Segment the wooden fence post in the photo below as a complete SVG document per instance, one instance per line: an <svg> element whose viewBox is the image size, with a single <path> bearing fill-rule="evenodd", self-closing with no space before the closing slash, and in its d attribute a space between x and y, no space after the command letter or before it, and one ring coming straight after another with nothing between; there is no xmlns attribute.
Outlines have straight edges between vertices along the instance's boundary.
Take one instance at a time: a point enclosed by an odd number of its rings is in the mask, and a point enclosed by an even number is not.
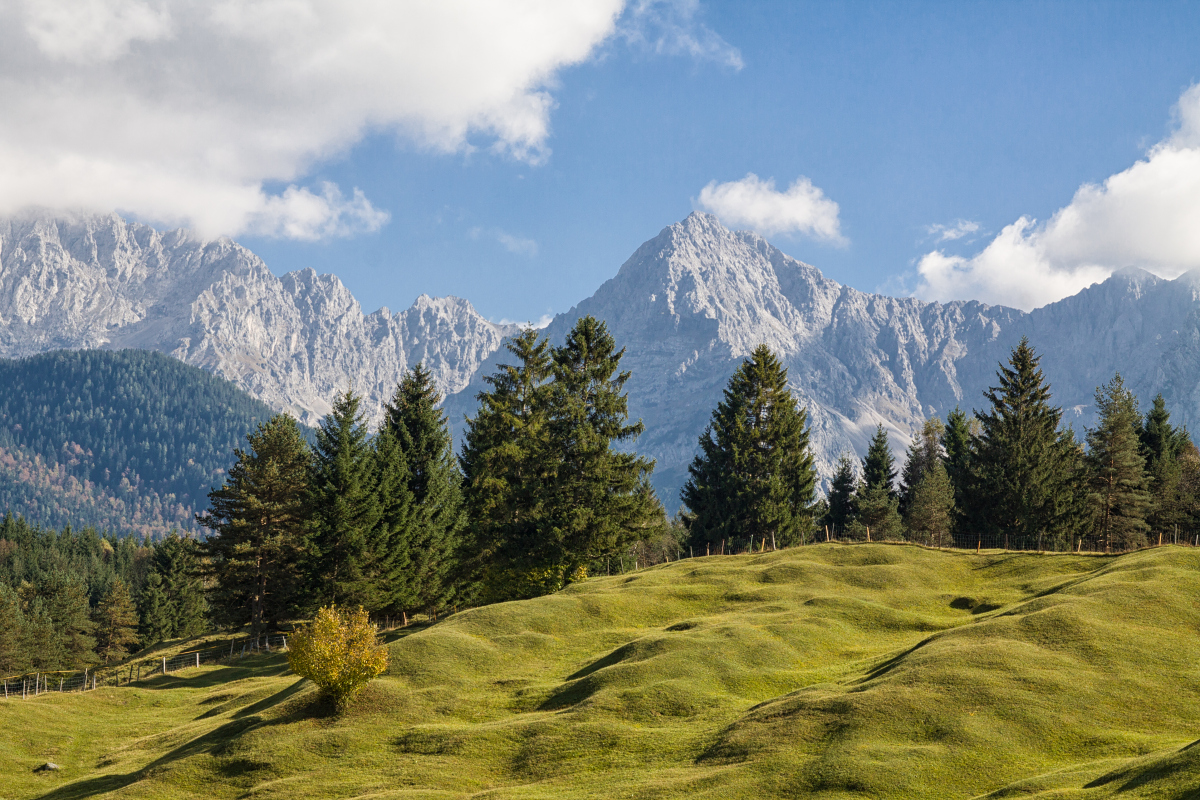
<svg viewBox="0 0 1200 800"><path fill-rule="evenodd" d="M166 656L162 657L162 670L164 675L167 674L167 661Z"/></svg>
<svg viewBox="0 0 1200 800"><path fill-rule="evenodd" d="M200 665L200 654L197 650L195 661L195 666L198 668Z"/></svg>
<svg viewBox="0 0 1200 800"><path fill-rule="evenodd" d="M867 540L869 544L871 541L870 533L870 529L868 525L866 528Z"/></svg>

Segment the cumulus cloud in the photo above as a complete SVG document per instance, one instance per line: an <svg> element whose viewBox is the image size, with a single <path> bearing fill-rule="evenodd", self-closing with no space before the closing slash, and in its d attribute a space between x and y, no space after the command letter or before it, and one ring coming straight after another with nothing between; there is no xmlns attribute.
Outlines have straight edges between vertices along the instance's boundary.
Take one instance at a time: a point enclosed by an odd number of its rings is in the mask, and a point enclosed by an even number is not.
<svg viewBox="0 0 1200 800"><path fill-rule="evenodd" d="M938 242L959 240L978 231L980 227L977 222L960 219L949 225L937 224L926 226L926 232L935 238Z"/></svg>
<svg viewBox="0 0 1200 800"><path fill-rule="evenodd" d="M556 73L565 66L581 62L616 33L624 0L527 0L518 4L469 0L399 3L386 0L63 0L13 0L0 6L0 215L31 206L123 211L155 222L191 225L204 235L252 232L305 239L376 229L387 217L356 190L346 197L337 186L304 187L302 179L318 161L345 151L369 131L391 131L419 147L447 153L484 148L536 164L546 158ZM276 194L263 188L272 183L286 186Z"/></svg>
<svg viewBox="0 0 1200 800"><path fill-rule="evenodd" d="M1176 125L1172 134L1149 150L1145 158L1101 183L1080 186L1071 202L1042 224L1026 216L1005 227L980 253L966 257L930 252L919 261L917 296L940 300L972 298L1029 310L1075 293L1125 267L1140 267L1168 279L1200 267L1200 84L1183 93L1174 111Z"/></svg>
<svg viewBox="0 0 1200 800"><path fill-rule="evenodd" d="M741 180L723 183L711 182L701 190L698 203L701 208L715 214L728 225L750 228L766 236L789 233L799 233L832 243L842 244L846 241L840 232L839 207L806 177L798 177L785 192L776 190L773 178L762 180L752 172Z"/></svg>

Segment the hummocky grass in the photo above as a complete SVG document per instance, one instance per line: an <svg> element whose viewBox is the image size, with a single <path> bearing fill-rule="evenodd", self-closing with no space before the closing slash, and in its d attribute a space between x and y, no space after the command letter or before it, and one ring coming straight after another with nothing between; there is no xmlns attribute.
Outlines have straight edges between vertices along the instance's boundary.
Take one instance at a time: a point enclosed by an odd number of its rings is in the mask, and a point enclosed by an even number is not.
<svg viewBox="0 0 1200 800"><path fill-rule="evenodd" d="M238 665L190 669L132 686L0 704L0 798L235 798L665 798L810 797L828 798L1191 797L1200 789L1200 641L1200 550L1170 547L1118 556L943 552L902 545L819 545L760 555L700 558L583 582L553 596L474 609L390 636L391 667L346 715L335 715L278 655L250 658ZM32 773L45 760L62 766L57 773Z"/></svg>

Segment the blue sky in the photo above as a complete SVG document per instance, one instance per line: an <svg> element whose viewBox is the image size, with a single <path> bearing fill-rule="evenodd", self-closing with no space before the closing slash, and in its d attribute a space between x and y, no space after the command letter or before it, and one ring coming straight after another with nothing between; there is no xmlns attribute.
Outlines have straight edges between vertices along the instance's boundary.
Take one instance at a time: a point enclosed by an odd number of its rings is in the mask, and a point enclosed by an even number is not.
<svg viewBox="0 0 1200 800"><path fill-rule="evenodd" d="M367 223L290 235L287 224L212 223L259 253L276 273L307 267L339 275L369 311L383 304L401 310L420 294L465 296L490 319L531 320L566 310L609 278L640 243L700 206L705 185L739 181L750 172L782 189L805 177L836 215L837 237L767 227L771 242L841 282L863 289L944 299L972 296L1030 307L1069 293L1121 266L1137 264L1170 276L1200 265L1200 246L1185 230L1200 204L1195 177L1174 181L1200 143L1192 141L1190 89L1200 78L1200 3L952 3L658 2L620 10L610 28L589 20L586 40L546 56L534 88L552 100L541 133L513 134L464 110L459 133L412 132L435 112L351 110L344 130L331 121L279 165L236 173L271 209L272 197L318 197L329 181L343 200L359 189L371 216ZM1138 241L1138 214L1158 217L1139 197L1167 195L1180 192L1186 205L1168 233L1170 247ZM146 33L110 60L176 58L151 46L191 28L160 9L141 23ZM199 211L127 193L112 196L111 205L142 219L205 226ZM1148 174L1165 147L1180 160L1157 164L1157 180L1133 173L1134 190L1104 183L1146 161ZM210 161L179 189L206 198L213 156ZM421 74L452 68L432 55L424 61L384 65ZM68 64L73 56L53 55L29 22L34 56ZM275 142L307 123L303 108L271 131ZM248 63L234 78L201 76L214 85L239 86L255 74ZM1089 223L1114 237L1100 253L1090 245ZM421 83L380 84L378 92L422 92ZM1112 214L1131 221L1128 235L1113 230ZM247 146L245 161L271 161ZM99 191L74 203L104 204ZM1086 184L1097 184L1098 196L1076 195ZM227 145L263 138L252 131ZM30 203L68 202L32 196Z"/></svg>

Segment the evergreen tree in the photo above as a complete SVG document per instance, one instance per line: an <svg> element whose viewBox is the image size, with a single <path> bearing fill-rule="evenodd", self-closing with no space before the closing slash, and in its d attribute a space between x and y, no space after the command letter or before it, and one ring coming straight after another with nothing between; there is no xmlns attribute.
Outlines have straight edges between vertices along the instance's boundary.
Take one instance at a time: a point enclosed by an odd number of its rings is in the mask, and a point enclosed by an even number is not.
<svg viewBox="0 0 1200 800"><path fill-rule="evenodd" d="M544 508L544 490L551 465L548 440L548 379L552 373L549 343L530 327L506 343L506 348L517 363L500 365L494 375L483 378L491 388L476 395L480 403L476 417L468 420L460 461L469 511L469 556L462 561L472 580L479 582L482 599L496 600L527 595L530 589L541 590L540 584L526 580L538 567L542 543L539 536Z"/></svg>
<svg viewBox="0 0 1200 800"><path fill-rule="evenodd" d="M886 431L880 423L869 444L867 453L863 460L863 482L867 490L880 487L884 488L892 497L896 494L894 486L897 474L895 467L894 457L891 451Z"/></svg>
<svg viewBox="0 0 1200 800"><path fill-rule="evenodd" d="M163 591L167 600L166 606L171 622L170 638L195 636L204 632L208 626L208 607L205 599L200 569L199 546L194 539L183 537L173 531L154 548L153 568L161 578Z"/></svg>
<svg viewBox="0 0 1200 800"><path fill-rule="evenodd" d="M944 470L944 454L942 448L941 439L945 431L944 427L938 417L930 417L924 424L919 436L915 438L908 451L902 474L899 495L899 508L902 515L907 515L908 509L912 502L915 491L920 482L934 469L934 464L942 464Z"/></svg>
<svg viewBox="0 0 1200 800"><path fill-rule="evenodd" d="M829 528L831 535L835 536L840 532L844 535L854 516L854 494L857 483L855 459L849 453L843 453L840 457L831 484L827 499L828 509L823 524Z"/></svg>
<svg viewBox="0 0 1200 800"><path fill-rule="evenodd" d="M643 430L642 423L628 424L628 398L623 389L631 373L618 370L624 350L618 350L605 324L588 315L578 320L562 345L552 351L553 382L548 394L547 453L552 470L545 485L545 507L541 528L543 563L548 567L543 588L551 591L576 579L589 562L608 557L664 528L665 514L649 482L654 463L633 453L617 450L614 446L633 442Z"/></svg>
<svg viewBox="0 0 1200 800"><path fill-rule="evenodd" d="M862 482L857 488L854 500L854 518L848 530L851 536L858 538L868 537L872 541L893 541L903 539L903 524L898 508L899 501L897 496L882 484L871 486Z"/></svg>
<svg viewBox="0 0 1200 800"><path fill-rule="evenodd" d="M953 489L943 461L939 458L933 461L931 466L918 480L910 495L906 516L910 539L936 547L949 545L954 504Z"/></svg>
<svg viewBox="0 0 1200 800"><path fill-rule="evenodd" d="M445 417L438 407L442 399L433 382L432 375L418 362L401 380L386 410L386 429L395 438L407 466L407 486L411 494L413 514L409 529L409 573L415 599L419 606L434 612L448 604L454 598L454 588L450 580L466 522L461 489L462 477L453 454L452 440Z"/></svg>
<svg viewBox="0 0 1200 800"><path fill-rule="evenodd" d="M1191 440L1186 428L1176 428L1169 423L1170 415L1165 406L1165 401L1161 393L1155 397L1151 410L1147 413L1144 424L1138 426L1138 433L1147 472L1152 476L1157 474L1161 464L1175 460L1186 445Z"/></svg>
<svg viewBox="0 0 1200 800"><path fill-rule="evenodd" d="M944 463L953 492L954 508L952 515L952 533L962 530L964 526L964 520L969 514L972 456L971 450L973 441L978 432L972 432L971 421L978 422L973 418L969 421L966 413L957 407L948 414L941 441L945 454Z"/></svg>
<svg viewBox="0 0 1200 800"><path fill-rule="evenodd" d="M693 461L681 497L689 511L687 518L691 540L695 546L736 538L770 539L778 547L800 542L812 527L816 476L809 446L806 411L800 408L787 387L787 372L766 345L760 345L733 375L699 443L700 452Z"/></svg>
<svg viewBox="0 0 1200 800"><path fill-rule="evenodd" d="M379 515L370 547L373 554L372 565L368 577L375 587L376 611L393 613L417 607L420 601L413 566L413 531L419 520L409 485L409 472L405 455L397 438L385 425L375 438L373 450L376 466Z"/></svg>
<svg viewBox="0 0 1200 800"><path fill-rule="evenodd" d="M1146 532L1149 528L1145 520L1150 504L1144 458L1141 453L1137 431L1140 421L1136 400L1118 373L1108 384L1096 389L1096 404L1099 415L1098 427L1087 432L1088 458L1092 474L1091 479L1092 501L1095 507L1100 537L1107 553L1113 545L1125 550L1144 545Z"/></svg>
<svg viewBox="0 0 1200 800"><path fill-rule="evenodd" d="M37 586L35 590L38 597L43 603L61 647L60 655L55 659L59 666L46 668L74 668L96 663L95 650L96 641L93 635L95 626L90 617L90 606L85 584L78 576L58 570L53 570Z"/></svg>
<svg viewBox="0 0 1200 800"><path fill-rule="evenodd" d="M371 578L376 554L372 550L380 515L375 459L366 427L359 408L361 400L351 389L336 396L331 413L323 419L317 432L309 484L309 501L313 510L313 522L308 548L308 577L313 590L309 605L323 604L377 608L380 597Z"/></svg>
<svg viewBox="0 0 1200 800"><path fill-rule="evenodd" d="M252 636L258 636L267 621L294 616L299 602L297 592L301 577L302 552L308 517L308 481L311 453L296 421L286 414L278 414L247 436L248 450L235 450L235 462L222 486L210 492L210 511L196 517L199 523L216 533L201 546L208 559L207 574L213 579L210 602L217 620L235 628L249 622Z"/></svg>
<svg viewBox="0 0 1200 800"><path fill-rule="evenodd" d="M108 592L97 607L95 615L97 647L96 653L106 665L112 660L121 661L138 641L136 630L139 621L136 608L127 585L119 578L114 581Z"/></svg>
<svg viewBox="0 0 1200 800"><path fill-rule="evenodd" d="M94 659L79 660L68 652L63 639L50 612L49 604L42 596L32 595L26 604L23 649L27 655L26 668L44 671L73 668L94 663Z"/></svg>
<svg viewBox="0 0 1200 800"><path fill-rule="evenodd" d="M141 621L139 630L141 640L150 645L172 638L176 628L170 602L164 589L162 578L157 570L152 569L148 574L145 586L140 597L139 608Z"/></svg>
<svg viewBox="0 0 1200 800"><path fill-rule="evenodd" d="M992 408L979 414L980 432L973 440L970 450L971 470L968 511L972 533L1043 537L1048 533L1059 539L1069 536L1068 513L1070 492L1066 490L1073 476L1074 453L1058 432L1061 410L1050 405L1050 391L1038 366L1040 359L1024 337L1011 355L1008 365L999 365L999 385L984 393Z"/></svg>
<svg viewBox="0 0 1200 800"><path fill-rule="evenodd" d="M25 619L22 612L20 598L18 592L4 582L0 582L0 675L7 675L25 670L27 659L25 635Z"/></svg>

